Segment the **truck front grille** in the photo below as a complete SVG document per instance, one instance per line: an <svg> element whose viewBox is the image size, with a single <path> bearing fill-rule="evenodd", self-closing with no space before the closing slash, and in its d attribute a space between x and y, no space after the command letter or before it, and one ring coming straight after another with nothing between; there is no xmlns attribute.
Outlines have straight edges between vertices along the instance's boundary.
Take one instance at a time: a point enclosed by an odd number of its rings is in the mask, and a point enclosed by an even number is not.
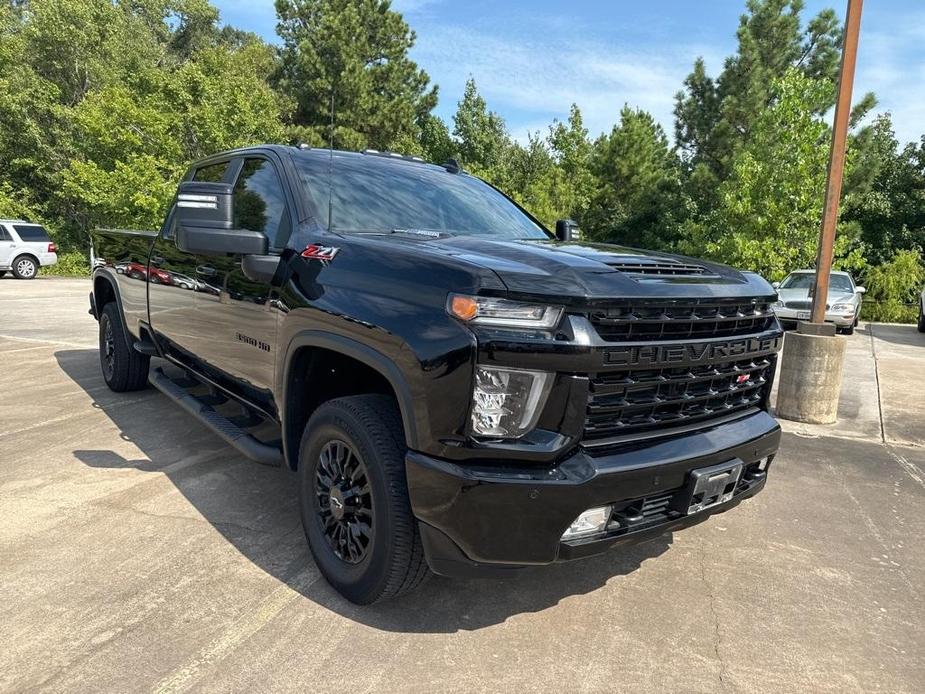
<svg viewBox="0 0 925 694"><path fill-rule="evenodd" d="M592 375L590 379L590 392L585 422L584 441L591 444L604 439L664 428L699 423L707 424L711 420L763 405L771 386L776 356L772 355L684 367L631 369Z"/></svg>
<svg viewBox="0 0 925 694"><path fill-rule="evenodd" d="M743 336L762 332L773 327L775 319L769 303L764 299L748 299L718 300L713 299L697 300L640 300L617 305L593 309L589 312L589 319L602 339L606 341L651 341Z"/></svg>

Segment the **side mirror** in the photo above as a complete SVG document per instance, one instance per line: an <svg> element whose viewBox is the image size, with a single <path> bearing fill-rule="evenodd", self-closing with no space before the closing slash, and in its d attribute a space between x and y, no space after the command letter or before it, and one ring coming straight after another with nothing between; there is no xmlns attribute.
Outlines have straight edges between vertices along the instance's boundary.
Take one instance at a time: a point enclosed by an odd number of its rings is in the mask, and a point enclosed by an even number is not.
<svg viewBox="0 0 925 694"><path fill-rule="evenodd" d="M231 184L188 181L180 184L176 204L176 244L179 250L202 255L250 254L265 255L268 250L268 238L261 232L233 228L233 189Z"/></svg>
<svg viewBox="0 0 925 694"><path fill-rule="evenodd" d="M855 291L859 294L863 294L862 295L866 293L866 288L863 286L857 286Z"/></svg>
<svg viewBox="0 0 925 694"><path fill-rule="evenodd" d="M570 219L563 219L556 222L555 233L555 237L560 241L580 240L581 236L580 230L576 222Z"/></svg>
<svg viewBox="0 0 925 694"><path fill-rule="evenodd" d="M781 282L774 281L776 282L772 282L772 287L775 289L779 289L780 287Z"/></svg>

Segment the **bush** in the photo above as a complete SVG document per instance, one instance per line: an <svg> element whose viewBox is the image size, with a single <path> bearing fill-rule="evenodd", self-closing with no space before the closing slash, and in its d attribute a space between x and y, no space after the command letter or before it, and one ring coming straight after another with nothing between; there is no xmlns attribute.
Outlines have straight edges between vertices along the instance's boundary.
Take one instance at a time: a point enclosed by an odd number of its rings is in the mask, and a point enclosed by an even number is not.
<svg viewBox="0 0 925 694"><path fill-rule="evenodd" d="M41 273L45 275L69 277L89 277L90 272L88 259L81 251L65 251L58 253L58 262L54 265L41 268Z"/></svg>
<svg viewBox="0 0 925 694"><path fill-rule="evenodd" d="M865 274L865 285L867 292L862 308L862 318L871 321L911 323L916 321L918 316L917 299L925 280L925 270L920 252L911 250L898 251L890 261L881 265L869 267Z"/></svg>

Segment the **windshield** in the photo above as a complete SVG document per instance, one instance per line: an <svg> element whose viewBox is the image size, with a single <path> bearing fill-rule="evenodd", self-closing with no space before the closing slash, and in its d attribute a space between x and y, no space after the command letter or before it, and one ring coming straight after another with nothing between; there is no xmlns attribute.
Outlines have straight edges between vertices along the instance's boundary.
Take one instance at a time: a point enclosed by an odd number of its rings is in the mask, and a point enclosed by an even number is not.
<svg viewBox="0 0 925 694"><path fill-rule="evenodd" d="M545 239L549 236L514 204L486 183L467 175L450 173L441 167L429 165L394 161L375 156L334 155L333 178L329 174L331 166L327 155L294 156L294 161L321 224L328 228L328 203L329 185L332 191L333 224L330 229L341 232L367 232L420 231L450 234L483 235L506 239Z"/></svg>
<svg viewBox="0 0 925 694"><path fill-rule="evenodd" d="M812 273L796 273L788 276L780 285L780 289L810 289L814 284L816 276ZM854 293L854 288L850 279L847 275L834 273L830 275L830 291Z"/></svg>

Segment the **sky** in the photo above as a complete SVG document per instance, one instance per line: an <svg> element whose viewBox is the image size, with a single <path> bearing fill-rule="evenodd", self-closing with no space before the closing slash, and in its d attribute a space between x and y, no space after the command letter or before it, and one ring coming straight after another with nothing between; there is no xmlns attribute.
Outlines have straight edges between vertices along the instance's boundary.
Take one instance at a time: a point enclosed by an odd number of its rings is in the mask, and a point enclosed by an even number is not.
<svg viewBox="0 0 925 694"><path fill-rule="evenodd" d="M531 131L546 134L553 119L566 120L571 103L577 103L592 137L612 128L624 103L651 111L672 138L674 96L698 55L704 58L709 74L718 75L725 57L736 51L735 31L746 0L568 0L393 0L393 8L399 10L418 37L410 55L440 88L436 113L450 124L467 79L472 76L490 108L504 117L511 135L523 142ZM925 3L920 0L869 0L864 5L854 94L856 100L866 91L875 91L879 102L876 112L891 111L899 143L918 141L925 132ZM213 0L224 22L256 33L276 43L274 0ZM847 0L807 0L804 21L825 7L833 7L843 20Z"/></svg>

